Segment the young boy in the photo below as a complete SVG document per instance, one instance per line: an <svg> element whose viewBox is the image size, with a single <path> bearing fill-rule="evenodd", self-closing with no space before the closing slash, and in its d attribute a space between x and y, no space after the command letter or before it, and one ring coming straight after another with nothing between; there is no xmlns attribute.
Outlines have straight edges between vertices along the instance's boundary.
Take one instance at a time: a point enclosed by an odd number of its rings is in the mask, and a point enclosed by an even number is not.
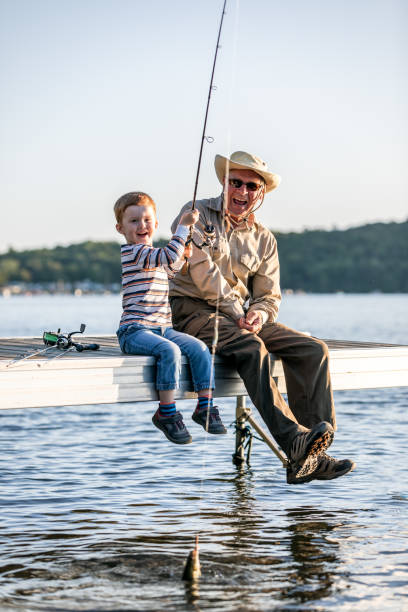
<svg viewBox="0 0 408 612"><path fill-rule="evenodd" d="M123 312L117 333L121 351L127 354L150 355L156 357L157 373L156 385L160 401L159 406L152 419L154 425L161 430L170 441L179 444L190 444L192 439L183 421L182 414L175 409L174 390L178 388L181 366L181 353L188 357L195 391L198 395L198 404L191 418L210 433L225 434L226 430L220 418L217 407L212 404L211 356L207 347L202 341L191 336L174 330L171 326L171 314L168 298L168 276L172 276L182 266L186 240L189 232L189 226L194 225L199 217L198 211L190 210L183 214L175 233L168 244L162 248L153 248L152 243L153 235L158 225L156 214L156 205L150 196L142 192L130 192L120 197L114 205L117 231L126 237L126 244L121 245L123 305Z"/></svg>

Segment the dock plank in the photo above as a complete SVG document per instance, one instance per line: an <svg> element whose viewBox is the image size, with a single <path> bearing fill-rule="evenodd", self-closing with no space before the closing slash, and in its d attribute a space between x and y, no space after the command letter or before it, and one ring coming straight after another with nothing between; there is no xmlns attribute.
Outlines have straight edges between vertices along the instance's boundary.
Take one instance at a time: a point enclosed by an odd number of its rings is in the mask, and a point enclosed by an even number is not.
<svg viewBox="0 0 408 612"><path fill-rule="evenodd" d="M158 395L155 389L155 359L151 357L122 355L115 336L88 336L80 338L82 343L99 343L100 351L62 351L56 348L25 359L20 359L45 348L41 337L33 338L0 338L0 409L50 406L79 405L156 400ZM408 346L378 343L335 340L326 340L329 347L333 389L381 388L385 387L408 386ZM238 373L220 358L216 357L215 384L217 397L229 397L246 395L246 390ZM183 358L180 390L176 394L178 399L195 397L188 364ZM283 369L280 361L271 355L272 374L282 392L286 391Z"/></svg>

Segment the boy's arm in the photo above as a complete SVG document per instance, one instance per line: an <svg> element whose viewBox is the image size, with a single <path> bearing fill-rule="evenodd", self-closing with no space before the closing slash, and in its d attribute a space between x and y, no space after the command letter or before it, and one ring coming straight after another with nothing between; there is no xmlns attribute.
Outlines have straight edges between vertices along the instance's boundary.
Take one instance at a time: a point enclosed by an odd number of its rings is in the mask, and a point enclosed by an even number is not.
<svg viewBox="0 0 408 612"><path fill-rule="evenodd" d="M140 244L122 246L122 255L125 259L127 264L145 269L150 269L159 267L172 268L175 263L183 257L185 244L188 236L189 228L183 225L178 225L174 234L168 244L164 247L156 247Z"/></svg>

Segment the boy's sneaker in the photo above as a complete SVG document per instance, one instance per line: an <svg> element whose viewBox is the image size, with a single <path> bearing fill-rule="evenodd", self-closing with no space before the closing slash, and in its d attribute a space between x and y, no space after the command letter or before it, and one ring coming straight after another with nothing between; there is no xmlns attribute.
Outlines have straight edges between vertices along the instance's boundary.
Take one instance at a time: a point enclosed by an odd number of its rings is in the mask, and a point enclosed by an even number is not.
<svg viewBox="0 0 408 612"><path fill-rule="evenodd" d="M308 431L298 434L294 439L292 443L288 459L294 478L299 478L307 476L317 469L319 455L325 451L329 447L333 440L334 435L334 431L331 425L327 422L323 421L312 428Z"/></svg>
<svg viewBox="0 0 408 612"><path fill-rule="evenodd" d="M352 471L356 465L352 460L347 459L337 460L323 452L317 459L317 468L307 476L296 478L292 466L289 465L287 469L287 484L297 484L309 482L313 480L331 480L342 476Z"/></svg>
<svg viewBox="0 0 408 612"><path fill-rule="evenodd" d="M196 409L192 416L193 420L204 428L208 433L213 434L226 434L227 430L223 424L221 419L219 413L217 406L214 406L209 409L209 415L207 407L200 409ZM207 427L207 413L208 415L208 430Z"/></svg>
<svg viewBox="0 0 408 612"><path fill-rule="evenodd" d="M176 444L188 444L192 442L192 439L183 421L182 414L177 411L173 415L164 417L160 415L158 409L152 418L153 424L164 433L168 440Z"/></svg>

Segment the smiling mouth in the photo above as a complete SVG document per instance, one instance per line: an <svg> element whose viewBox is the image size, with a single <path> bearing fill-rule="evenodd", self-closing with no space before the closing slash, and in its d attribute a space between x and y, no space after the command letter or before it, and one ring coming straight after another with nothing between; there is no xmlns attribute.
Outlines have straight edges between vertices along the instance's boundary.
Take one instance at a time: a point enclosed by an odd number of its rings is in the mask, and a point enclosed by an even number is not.
<svg viewBox="0 0 408 612"><path fill-rule="evenodd" d="M234 198L232 200L235 205L243 208L244 207L248 205L248 202L245 200L241 200Z"/></svg>

